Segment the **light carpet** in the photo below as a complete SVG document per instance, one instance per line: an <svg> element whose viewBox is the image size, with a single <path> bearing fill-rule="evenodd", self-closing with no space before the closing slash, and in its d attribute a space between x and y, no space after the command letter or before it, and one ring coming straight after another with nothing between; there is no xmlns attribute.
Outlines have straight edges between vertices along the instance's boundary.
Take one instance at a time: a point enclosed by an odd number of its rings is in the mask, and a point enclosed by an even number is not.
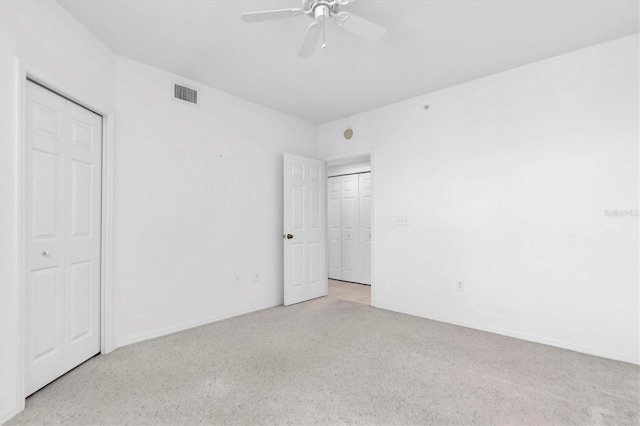
<svg viewBox="0 0 640 426"><path fill-rule="evenodd" d="M640 408L639 367L579 353L328 298L322 298L288 307L277 307L125 347L105 356L96 356L28 398L26 410L8 424L426 424L450 425L465 424L487 425L492 424L638 424Z"/></svg>

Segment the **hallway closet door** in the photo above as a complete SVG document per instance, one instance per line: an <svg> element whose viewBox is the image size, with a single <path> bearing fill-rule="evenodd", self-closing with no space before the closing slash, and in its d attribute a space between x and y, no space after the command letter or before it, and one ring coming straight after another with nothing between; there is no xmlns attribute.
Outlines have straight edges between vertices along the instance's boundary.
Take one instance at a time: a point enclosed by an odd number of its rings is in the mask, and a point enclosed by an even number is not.
<svg viewBox="0 0 640 426"><path fill-rule="evenodd" d="M363 173L358 175L359 181L359 202L360 252L360 283L371 284L371 264L372 252L371 248L372 226L371 216L372 200L371 173Z"/></svg>
<svg viewBox="0 0 640 426"><path fill-rule="evenodd" d="M99 352L100 348L100 286L102 119L99 115L87 110L29 81L26 87L25 128L27 160L26 168L26 348L26 365L25 392L29 395Z"/></svg>
<svg viewBox="0 0 640 426"><path fill-rule="evenodd" d="M329 278L371 285L371 202L372 198L370 173L356 174L332 177L328 178L329 268Z"/></svg>
<svg viewBox="0 0 640 426"><path fill-rule="evenodd" d="M359 265L360 258L359 249L359 190L358 175L347 175L342 177L342 200L341 207L342 229L342 279L346 281L359 282L359 274L360 270Z"/></svg>
<svg viewBox="0 0 640 426"><path fill-rule="evenodd" d="M342 180L340 176L328 179L328 253L329 257L328 262L328 278L333 279L342 280L342 215L341 211L342 195Z"/></svg>

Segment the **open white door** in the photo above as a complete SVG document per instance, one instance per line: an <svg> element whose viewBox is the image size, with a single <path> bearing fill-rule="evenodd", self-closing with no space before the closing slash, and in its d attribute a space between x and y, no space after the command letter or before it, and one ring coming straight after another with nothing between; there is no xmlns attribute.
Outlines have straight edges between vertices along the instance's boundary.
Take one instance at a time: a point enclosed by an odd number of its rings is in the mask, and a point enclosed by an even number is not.
<svg viewBox="0 0 640 426"><path fill-rule="evenodd" d="M284 158L284 285L284 304L285 306L327 295L327 278L325 242L325 213L326 209L325 192L325 169L323 161L285 153Z"/></svg>

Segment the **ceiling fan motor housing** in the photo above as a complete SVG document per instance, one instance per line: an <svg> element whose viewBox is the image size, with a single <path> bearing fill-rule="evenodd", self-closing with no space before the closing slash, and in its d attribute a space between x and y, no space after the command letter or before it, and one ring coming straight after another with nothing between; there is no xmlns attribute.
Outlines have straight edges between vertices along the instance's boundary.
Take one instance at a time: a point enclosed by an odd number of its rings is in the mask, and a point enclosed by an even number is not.
<svg viewBox="0 0 640 426"><path fill-rule="evenodd" d="M323 16L326 17L337 14L339 6L339 2L335 1L321 0L302 0L302 9L308 12L310 16L316 19Z"/></svg>
<svg viewBox="0 0 640 426"><path fill-rule="evenodd" d="M315 19L328 17L330 15L329 8L326 6L322 5L318 5L313 9Z"/></svg>

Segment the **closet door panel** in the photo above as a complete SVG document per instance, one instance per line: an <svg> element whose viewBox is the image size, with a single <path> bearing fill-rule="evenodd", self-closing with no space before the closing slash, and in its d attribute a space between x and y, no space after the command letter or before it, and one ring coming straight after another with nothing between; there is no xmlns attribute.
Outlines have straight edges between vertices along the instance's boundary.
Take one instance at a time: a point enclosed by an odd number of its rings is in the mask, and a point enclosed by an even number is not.
<svg viewBox="0 0 640 426"><path fill-rule="evenodd" d="M328 278L342 280L342 219L341 217L342 177L333 177L328 179L327 191L328 197L328 249L329 253L328 268Z"/></svg>
<svg viewBox="0 0 640 426"><path fill-rule="evenodd" d="M371 255L372 257L371 244L372 229L371 222L371 207L372 198L371 173L364 173L359 175L359 183L360 227L360 282L366 284L371 284Z"/></svg>
<svg viewBox="0 0 640 426"><path fill-rule="evenodd" d="M342 271L343 279L347 281L359 282L359 268L360 270L359 261L359 186L358 175L348 175L342 177L342 258L343 266Z"/></svg>

